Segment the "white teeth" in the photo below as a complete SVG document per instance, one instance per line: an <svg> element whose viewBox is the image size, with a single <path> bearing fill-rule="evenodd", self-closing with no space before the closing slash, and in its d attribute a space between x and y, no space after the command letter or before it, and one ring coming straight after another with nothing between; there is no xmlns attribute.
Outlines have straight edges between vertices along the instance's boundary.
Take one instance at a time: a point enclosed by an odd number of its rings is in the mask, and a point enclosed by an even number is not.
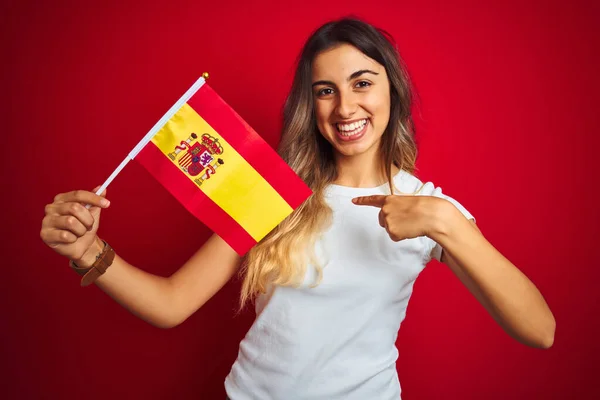
<svg viewBox="0 0 600 400"><path fill-rule="evenodd" d="M349 124L336 124L338 130L344 136L350 136L357 133L364 127L367 122L367 119L363 119L363 120Z"/></svg>

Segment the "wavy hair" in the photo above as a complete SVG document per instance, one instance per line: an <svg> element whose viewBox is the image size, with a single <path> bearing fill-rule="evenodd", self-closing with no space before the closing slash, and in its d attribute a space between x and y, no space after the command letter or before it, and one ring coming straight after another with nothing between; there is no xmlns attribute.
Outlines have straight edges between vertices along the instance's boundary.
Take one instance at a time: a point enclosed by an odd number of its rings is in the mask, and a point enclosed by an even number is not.
<svg viewBox="0 0 600 400"><path fill-rule="evenodd" d="M269 285L296 286L303 282L307 267L310 263L316 268L318 275L317 284L322 280L322 268L316 261L314 247L317 240L330 223L332 213L324 198L324 189L338 177L332 145L318 132L312 89L312 62L319 53L341 44L350 44L372 59L384 66L389 80L391 100L390 119L381 139L381 169L389 184L390 193L394 193L392 178L392 165L410 173L414 172L417 154L411 108L413 101L413 92L408 73L391 37L387 32L359 19L353 18L345 18L326 23L315 31L307 40L299 56L291 89L284 105L282 133L277 152L314 192L308 199L247 253L241 271L243 279L240 301L240 307L268 290Z"/></svg>

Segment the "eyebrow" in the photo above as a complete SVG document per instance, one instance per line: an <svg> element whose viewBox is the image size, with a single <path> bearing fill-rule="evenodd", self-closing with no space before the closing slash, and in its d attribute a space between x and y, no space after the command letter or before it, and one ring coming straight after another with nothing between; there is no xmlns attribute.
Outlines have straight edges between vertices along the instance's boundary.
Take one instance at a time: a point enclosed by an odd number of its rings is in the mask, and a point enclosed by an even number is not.
<svg viewBox="0 0 600 400"><path fill-rule="evenodd" d="M362 69L355 72L350 75L347 79L347 81L350 81L366 73L369 73L375 75L379 75L379 73L377 73L371 70L366 69ZM320 80L321 81L317 81L312 84L313 87L319 85L330 85L335 86L335 85L332 81Z"/></svg>

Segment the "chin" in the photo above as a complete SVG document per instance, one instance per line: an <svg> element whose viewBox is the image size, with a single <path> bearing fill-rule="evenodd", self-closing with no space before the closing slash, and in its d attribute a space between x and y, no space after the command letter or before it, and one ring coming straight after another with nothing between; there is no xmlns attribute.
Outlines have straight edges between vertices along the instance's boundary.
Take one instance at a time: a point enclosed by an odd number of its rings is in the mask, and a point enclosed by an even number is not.
<svg viewBox="0 0 600 400"><path fill-rule="evenodd" d="M335 152L339 153L339 154L347 157L358 156L362 154L366 153L373 147L374 143L373 144L364 146L365 145L358 145L344 146L334 145Z"/></svg>

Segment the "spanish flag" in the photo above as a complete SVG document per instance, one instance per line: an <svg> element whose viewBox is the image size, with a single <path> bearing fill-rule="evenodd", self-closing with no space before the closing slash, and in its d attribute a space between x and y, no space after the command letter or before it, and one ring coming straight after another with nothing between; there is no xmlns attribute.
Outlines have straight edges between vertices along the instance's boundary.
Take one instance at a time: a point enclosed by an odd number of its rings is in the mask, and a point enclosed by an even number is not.
<svg viewBox="0 0 600 400"><path fill-rule="evenodd" d="M311 190L279 156L217 93L205 83L205 73L162 118L129 155L134 158L158 180L186 209L210 229L224 239L238 254L243 255L273 229L312 194Z"/></svg>

